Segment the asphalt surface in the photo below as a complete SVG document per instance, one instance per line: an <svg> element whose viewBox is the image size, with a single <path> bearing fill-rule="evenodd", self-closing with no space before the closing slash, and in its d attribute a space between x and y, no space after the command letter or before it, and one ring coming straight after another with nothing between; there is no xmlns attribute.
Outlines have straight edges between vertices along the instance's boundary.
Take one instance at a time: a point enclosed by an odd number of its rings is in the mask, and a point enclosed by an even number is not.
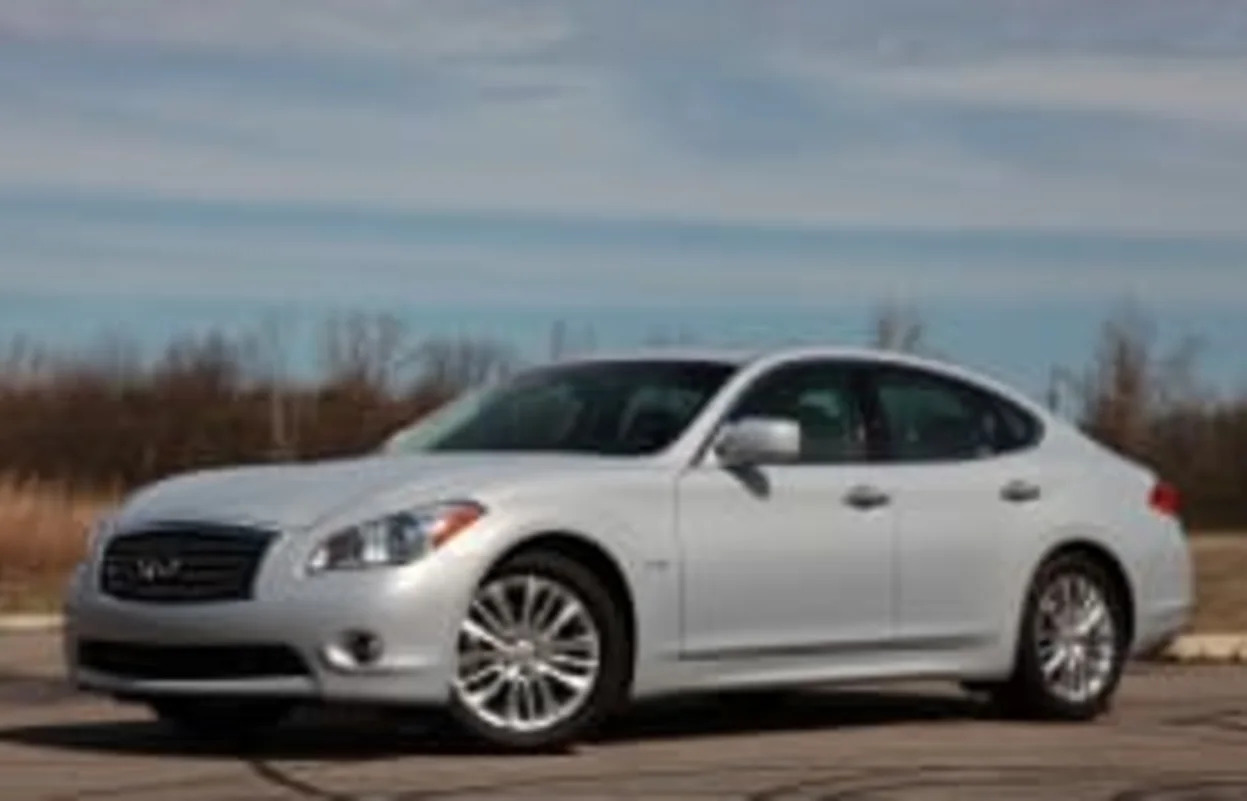
<svg viewBox="0 0 1247 801"><path fill-rule="evenodd" d="M178 738L151 722L143 710L75 694L60 681L53 635L0 635L0 799L131 799L364 801L446 799L802 799L871 800L896 799L1101 799L1112 801L1247 801L1247 668L1143 666L1131 670L1114 714L1094 725L1005 723L949 685L925 684L767 696L708 698L638 709L571 754L514 758L471 752L420 721L399 721L364 710L307 713L259 744L208 747Z"/></svg>

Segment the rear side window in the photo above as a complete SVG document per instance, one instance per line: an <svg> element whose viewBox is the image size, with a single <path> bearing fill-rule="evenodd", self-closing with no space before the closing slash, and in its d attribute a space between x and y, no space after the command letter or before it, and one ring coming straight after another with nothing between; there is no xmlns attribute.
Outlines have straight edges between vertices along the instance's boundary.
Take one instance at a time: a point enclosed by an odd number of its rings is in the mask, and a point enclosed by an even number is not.
<svg viewBox="0 0 1247 801"><path fill-rule="evenodd" d="M1039 423L1031 415L1010 402L987 391L956 380L918 370L902 368L890 368L877 371L873 381L880 411L885 420L889 443L888 452L893 461L915 462L976 460L1021 450L1036 444L1040 433Z"/></svg>
<svg viewBox="0 0 1247 801"><path fill-rule="evenodd" d="M1037 445L1042 436L1042 424L1029 413L1009 401L984 392L985 403L989 403L996 417L996 441L998 453L1006 453L1023 450Z"/></svg>

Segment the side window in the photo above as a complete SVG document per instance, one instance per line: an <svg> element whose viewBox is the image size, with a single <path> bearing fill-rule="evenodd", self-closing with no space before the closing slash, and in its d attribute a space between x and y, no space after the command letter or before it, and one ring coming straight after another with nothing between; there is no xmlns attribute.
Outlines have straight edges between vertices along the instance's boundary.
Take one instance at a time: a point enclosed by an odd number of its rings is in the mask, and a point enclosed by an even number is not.
<svg viewBox="0 0 1247 801"><path fill-rule="evenodd" d="M880 408L888 424L892 458L899 461L950 461L979 459L1022 449L1033 444L1038 435L1038 423L1022 410L986 392L959 382L919 371L896 368L878 371L875 383Z"/></svg>
<svg viewBox="0 0 1247 801"><path fill-rule="evenodd" d="M802 438L801 464L832 464L864 460L867 454L865 429L856 388L855 374L852 368L833 363L810 363L782 367L764 376L747 392L731 415L732 419L747 417L779 417L796 421L801 426Z"/></svg>
<svg viewBox="0 0 1247 801"><path fill-rule="evenodd" d="M988 396L987 401L991 407L995 420L995 439L998 453L1008 453L1026 449L1036 444L1042 436L1042 426L1032 415L1004 399Z"/></svg>

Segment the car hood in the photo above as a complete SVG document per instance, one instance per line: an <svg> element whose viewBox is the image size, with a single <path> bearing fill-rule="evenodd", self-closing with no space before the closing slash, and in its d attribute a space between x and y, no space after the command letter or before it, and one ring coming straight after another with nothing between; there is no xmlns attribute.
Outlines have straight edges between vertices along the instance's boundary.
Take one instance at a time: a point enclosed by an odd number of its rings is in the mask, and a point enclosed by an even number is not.
<svg viewBox="0 0 1247 801"><path fill-rule="evenodd" d="M220 521L289 530L307 528L357 507L366 507L370 501L401 496L413 504L470 496L488 486L512 479L529 478L546 473L567 473L621 466L621 459L576 455L427 454L410 456L383 456L303 464L288 464L212 470L169 479L137 493L124 506L117 521L118 528L131 529L153 524L184 521Z"/></svg>

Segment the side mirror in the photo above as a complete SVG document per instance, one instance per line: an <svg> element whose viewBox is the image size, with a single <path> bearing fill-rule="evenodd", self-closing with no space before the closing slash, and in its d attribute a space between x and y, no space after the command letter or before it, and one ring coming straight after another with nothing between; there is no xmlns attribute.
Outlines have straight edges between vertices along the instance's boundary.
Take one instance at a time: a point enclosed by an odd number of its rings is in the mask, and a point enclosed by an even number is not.
<svg viewBox="0 0 1247 801"><path fill-rule="evenodd" d="M734 467L765 464L795 462L800 458L802 437L800 424L793 420L782 418L750 417L726 424L720 431L715 446L715 452L721 464Z"/></svg>

